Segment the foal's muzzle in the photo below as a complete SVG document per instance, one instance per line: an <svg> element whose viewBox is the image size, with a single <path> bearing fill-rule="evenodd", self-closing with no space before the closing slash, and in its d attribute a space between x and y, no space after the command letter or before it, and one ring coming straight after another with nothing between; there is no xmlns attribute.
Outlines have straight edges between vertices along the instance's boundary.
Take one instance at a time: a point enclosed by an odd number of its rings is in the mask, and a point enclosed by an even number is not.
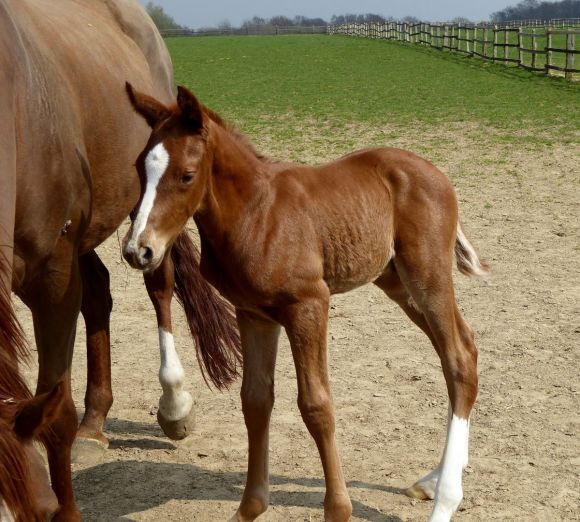
<svg viewBox="0 0 580 522"><path fill-rule="evenodd" d="M145 244L143 245L133 240L125 240L123 247L123 256L133 268L146 271L155 269L159 264L158 259L152 246Z"/></svg>

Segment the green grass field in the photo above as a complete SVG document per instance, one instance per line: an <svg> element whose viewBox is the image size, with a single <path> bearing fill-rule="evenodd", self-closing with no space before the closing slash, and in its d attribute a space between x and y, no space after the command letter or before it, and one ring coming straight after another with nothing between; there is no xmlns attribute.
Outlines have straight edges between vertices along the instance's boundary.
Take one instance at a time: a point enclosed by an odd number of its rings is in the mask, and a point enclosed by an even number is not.
<svg viewBox="0 0 580 522"><path fill-rule="evenodd" d="M338 125L354 122L389 123L398 125L443 124L447 122L477 122L484 129L490 127L507 130L524 129L526 133L546 136L546 130L560 128L558 140L573 139L580 126L579 85L460 55L401 43L324 35L302 36L220 37L172 38L166 40L174 61L176 82L190 87L203 102L248 131L270 118L276 121L277 132L283 133L284 118L307 119Z"/></svg>

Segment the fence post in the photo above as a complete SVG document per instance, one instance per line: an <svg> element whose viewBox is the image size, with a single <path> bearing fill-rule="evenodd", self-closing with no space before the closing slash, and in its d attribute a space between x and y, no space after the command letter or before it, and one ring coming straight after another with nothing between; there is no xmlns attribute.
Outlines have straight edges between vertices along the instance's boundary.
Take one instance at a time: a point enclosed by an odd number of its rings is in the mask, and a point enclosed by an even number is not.
<svg viewBox="0 0 580 522"><path fill-rule="evenodd" d="M537 47L536 28L532 29L532 51L533 49L532 58L532 68L535 69L537 68Z"/></svg>
<svg viewBox="0 0 580 522"><path fill-rule="evenodd" d="M575 34L570 30L567 34L566 55L565 76L567 80L572 80L574 74L572 71L574 68L574 58L575 38Z"/></svg>
<svg viewBox="0 0 580 522"><path fill-rule="evenodd" d="M519 57L518 66L521 66L520 67L524 65L524 53L523 48L524 50L523 33L523 28L519 26L518 33L518 45Z"/></svg>
<svg viewBox="0 0 580 522"><path fill-rule="evenodd" d="M488 37L488 29L489 28L485 27L483 33L483 43L482 54L487 57Z"/></svg>
<svg viewBox="0 0 580 522"><path fill-rule="evenodd" d="M495 25L493 31L494 35L493 36L493 59L494 63L497 58L498 35L499 30L497 25Z"/></svg>
<svg viewBox="0 0 580 522"><path fill-rule="evenodd" d="M546 63L545 68L547 76L548 75L550 75L550 67L552 64L552 50L551 52L552 44L552 32L551 28L548 28L546 34L547 34L546 53Z"/></svg>
<svg viewBox="0 0 580 522"><path fill-rule="evenodd" d="M509 46L508 48L509 40L509 36L510 32L506 29L504 29L504 64L508 65L509 51Z"/></svg>

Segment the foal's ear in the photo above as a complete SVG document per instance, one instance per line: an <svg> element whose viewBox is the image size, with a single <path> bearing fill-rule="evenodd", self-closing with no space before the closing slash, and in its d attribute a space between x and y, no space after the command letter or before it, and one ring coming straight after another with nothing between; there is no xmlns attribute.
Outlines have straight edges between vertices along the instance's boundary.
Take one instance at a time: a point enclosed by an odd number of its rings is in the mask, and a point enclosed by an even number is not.
<svg viewBox="0 0 580 522"><path fill-rule="evenodd" d="M64 385L62 381L56 385L52 391L36 396L31 399L24 401L17 413L14 420L14 432L23 439L29 439L37 435L45 425L50 423L57 418L65 396Z"/></svg>
<svg viewBox="0 0 580 522"><path fill-rule="evenodd" d="M136 91L130 83L126 81L126 90L131 103L136 112L143 116L151 128L153 128L161 121L167 118L171 115L170 109L160 102L145 94Z"/></svg>
<svg viewBox="0 0 580 522"><path fill-rule="evenodd" d="M201 105L195 96L186 87L178 86L177 103L182 115L182 117L185 121L192 129L197 130L201 129L203 126L203 110Z"/></svg>

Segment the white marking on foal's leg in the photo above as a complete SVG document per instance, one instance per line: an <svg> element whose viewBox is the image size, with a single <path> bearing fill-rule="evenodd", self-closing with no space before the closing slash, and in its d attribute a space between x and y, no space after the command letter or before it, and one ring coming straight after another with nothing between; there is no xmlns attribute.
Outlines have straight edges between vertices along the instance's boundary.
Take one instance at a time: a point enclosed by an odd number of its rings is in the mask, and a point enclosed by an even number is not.
<svg viewBox="0 0 580 522"><path fill-rule="evenodd" d="M428 522L449 522L463 497L462 482L462 472L467 463L469 427L469 420L460 418L453 413L448 429L447 438L442 460L438 468L439 474L436 487L434 509Z"/></svg>
<svg viewBox="0 0 580 522"><path fill-rule="evenodd" d="M161 363L159 374L159 380L163 390L163 393L159 401L159 409L165 419L172 421L180 420L187 416L190 412L193 404L193 400L190 394L182 389L184 380L184 371L175 349L173 335L162 328L159 328L159 336Z"/></svg>
<svg viewBox="0 0 580 522"><path fill-rule="evenodd" d="M151 211L153 207L157 192L157 187L169 164L169 155L163 144L159 143L148 152L145 161L146 185L144 194L135 219L133 223L132 232L130 239L128 243L129 248L137 248L139 237L145 229Z"/></svg>
<svg viewBox="0 0 580 522"><path fill-rule="evenodd" d="M443 461L443 456L438 466L422 478L415 483L412 487L407 490L407 495L424 500L428 499L433 500L435 497L436 488L440 473L441 466ZM451 425L452 411L451 405L449 403L448 410L446 444L448 439L450 426Z"/></svg>

